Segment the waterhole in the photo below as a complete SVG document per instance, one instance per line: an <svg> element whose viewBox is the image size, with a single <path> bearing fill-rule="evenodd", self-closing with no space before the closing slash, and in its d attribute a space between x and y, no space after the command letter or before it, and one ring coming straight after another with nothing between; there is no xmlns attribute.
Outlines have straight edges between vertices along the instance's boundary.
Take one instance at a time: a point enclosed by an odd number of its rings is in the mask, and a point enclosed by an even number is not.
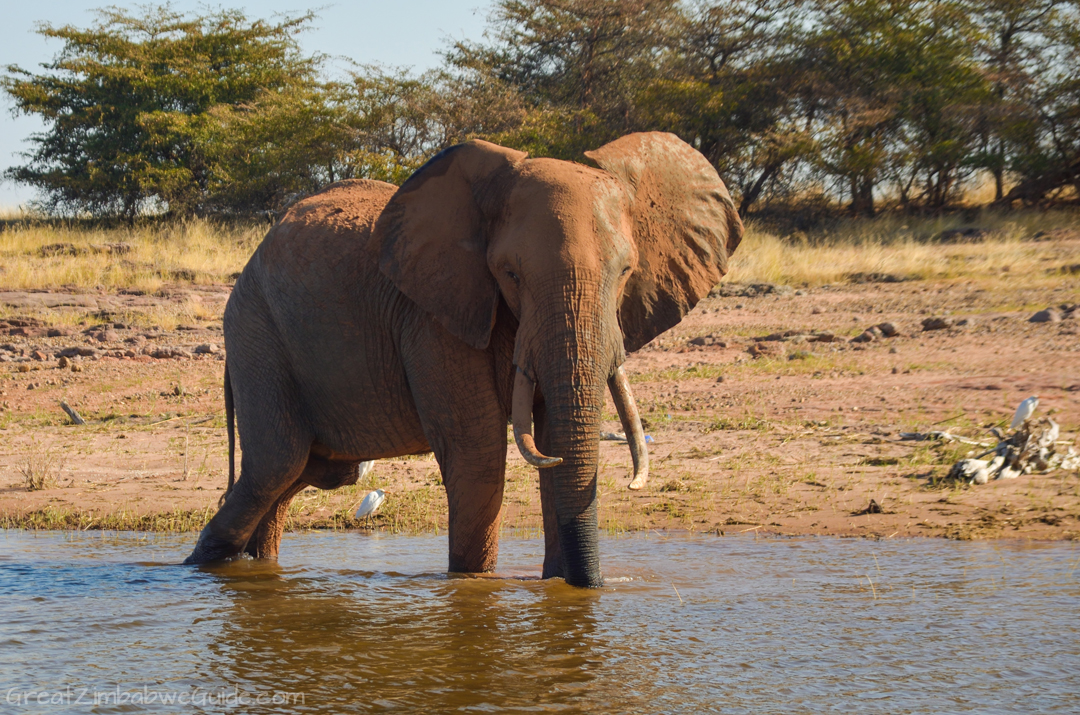
<svg viewBox="0 0 1080 715"><path fill-rule="evenodd" d="M1076 712L1080 705L1080 548L1073 544L923 540L883 541L656 535L601 539L606 588L590 592L539 579L543 540L503 537L498 578L446 577L446 538L342 533L286 534L279 565L242 561L200 569L175 566L189 551L195 536L0 531L0 712L548 712L567 713Z"/></svg>

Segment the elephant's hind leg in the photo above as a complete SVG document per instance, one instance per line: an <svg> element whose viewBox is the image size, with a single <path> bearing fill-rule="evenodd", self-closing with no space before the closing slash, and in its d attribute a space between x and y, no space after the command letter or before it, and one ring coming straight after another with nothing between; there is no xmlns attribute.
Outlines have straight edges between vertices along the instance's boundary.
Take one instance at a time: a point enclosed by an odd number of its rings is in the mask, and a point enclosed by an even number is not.
<svg viewBox="0 0 1080 715"><path fill-rule="evenodd" d="M203 530L191 555L185 560L184 564L200 564L234 557L244 549L264 518L300 480L307 461L310 439L302 439L295 430L284 429L279 431L261 430L243 440L244 453L241 462L241 474L222 506ZM284 500L284 511L296 491ZM277 425L289 424L286 420L280 420Z"/></svg>
<svg viewBox="0 0 1080 715"><path fill-rule="evenodd" d="M280 552L280 542L286 525L289 506L296 495L308 486L302 479L297 479L275 502L263 517L258 526L246 545L245 552L253 558L275 560Z"/></svg>
<svg viewBox="0 0 1080 715"><path fill-rule="evenodd" d="M357 483L359 473L359 463L331 461L312 455L299 479L290 486L277 500L264 516L246 546L245 552L255 559L276 559L279 554L282 535L287 522L288 509L295 496L308 486L312 486L322 489L332 489Z"/></svg>

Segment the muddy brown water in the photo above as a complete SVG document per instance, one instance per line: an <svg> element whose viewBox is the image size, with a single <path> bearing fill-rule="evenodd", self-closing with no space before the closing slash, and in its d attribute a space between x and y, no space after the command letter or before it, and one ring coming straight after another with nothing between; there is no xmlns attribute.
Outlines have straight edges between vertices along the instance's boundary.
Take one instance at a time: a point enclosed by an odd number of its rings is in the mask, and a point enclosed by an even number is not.
<svg viewBox="0 0 1080 715"><path fill-rule="evenodd" d="M1080 707L1080 546L1069 543L886 541L656 535L601 540L606 588L589 592L538 579L542 540L503 538L499 578L452 578L445 575L446 538L329 533L286 534L279 566L243 561L202 569L174 566L189 550L193 536L0 531L0 712L548 712L567 713L1076 712Z"/></svg>

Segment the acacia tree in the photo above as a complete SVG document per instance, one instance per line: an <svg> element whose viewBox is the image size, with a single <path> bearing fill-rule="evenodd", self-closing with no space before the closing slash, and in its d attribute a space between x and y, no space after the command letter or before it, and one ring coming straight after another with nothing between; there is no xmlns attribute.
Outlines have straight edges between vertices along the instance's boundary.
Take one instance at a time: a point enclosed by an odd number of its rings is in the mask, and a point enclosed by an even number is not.
<svg viewBox="0 0 1080 715"><path fill-rule="evenodd" d="M800 52L804 38L808 6L803 0L740 0L722 3L702 3L689 7L683 29L676 35L675 52L657 83L663 86L689 86L702 99L675 104L662 95L642 101L641 127L666 128L696 145L731 183L741 198L739 212L745 215L770 186L779 187L778 178L807 156L813 147L805 115L811 108L800 99L808 78ZM679 107L677 116L661 122L649 108L666 105Z"/></svg>
<svg viewBox="0 0 1080 715"><path fill-rule="evenodd" d="M313 85L320 60L301 55L295 37L313 17L309 14L272 23L248 19L238 10L222 10L199 16L185 16L168 7L146 8L139 16L117 7L98 11L96 24L87 29L41 25L38 33L64 42L61 50L39 75L10 65L0 84L15 103L14 112L42 117L48 129L30 138L34 148L24 156L28 163L8 170L6 177L41 189L44 207L51 212L122 216L130 222L144 209L156 206L181 216L201 209L211 182L211 163L199 139L205 137L211 108L255 102L261 94Z"/></svg>
<svg viewBox="0 0 1080 715"><path fill-rule="evenodd" d="M1045 40L1040 47L1037 66L1041 68L1035 83L1026 92L1025 108L1032 118L1008 135L1009 167L1019 181L999 201L1004 205L1017 201L1033 204L1067 195L1070 186L1076 197L1080 198L1080 1L1070 0L1059 5L1052 18L1042 30Z"/></svg>
<svg viewBox="0 0 1080 715"><path fill-rule="evenodd" d="M491 40L490 44L458 43L447 57L452 67L493 77L516 92L526 109L519 126L491 137L538 155L579 159L581 152L634 130L634 97L657 71L657 57L666 47L671 25L679 19L677 0L500 0L491 16Z"/></svg>
<svg viewBox="0 0 1080 715"><path fill-rule="evenodd" d="M1040 117L1040 96L1052 82L1054 60L1053 55L1055 27L1061 19L1066 0L985 0L975 5L973 16L980 30L978 46L985 74L992 87L992 98L985 103L977 129L980 142L977 164L991 173L995 184L995 200L1003 200L1006 171L1022 169L1038 151L1032 151L1038 144L1044 117Z"/></svg>

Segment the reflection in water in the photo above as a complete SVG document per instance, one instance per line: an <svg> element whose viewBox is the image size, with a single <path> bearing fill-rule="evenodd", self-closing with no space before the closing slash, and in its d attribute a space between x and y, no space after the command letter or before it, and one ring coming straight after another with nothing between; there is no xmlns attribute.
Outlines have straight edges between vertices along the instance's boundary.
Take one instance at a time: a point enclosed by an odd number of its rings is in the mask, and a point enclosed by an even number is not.
<svg viewBox="0 0 1080 715"><path fill-rule="evenodd" d="M214 611L224 628L208 647L219 670L214 675L223 682L266 682L271 676L278 690L320 693L322 706L341 707L352 705L434 712L476 708L494 711L539 705L572 707L581 689L589 687L599 663L592 650L603 645L597 638L594 606L601 594L573 589L560 582L448 578L442 575L396 576L351 571L327 572L297 578L243 561L219 569L220 586L228 602Z"/></svg>
<svg viewBox="0 0 1080 715"><path fill-rule="evenodd" d="M446 538L317 533L286 536L281 565L243 561L199 569L176 567L191 544L183 536L0 533L0 712L221 712L462 712L818 712L835 709L883 712L1071 711L1080 688L1080 632L1075 615L1080 601L1080 548L1073 544L961 543L924 540L889 542L689 537L605 539L602 548L609 586L597 592L573 589L556 580L450 578L443 574ZM17 699L28 693L56 693L69 686L101 691L296 693L301 699L250 707L209 702L195 707L107 702L93 709L61 701L29 706ZM511 574L538 575L543 555L542 541L505 539L500 564Z"/></svg>

